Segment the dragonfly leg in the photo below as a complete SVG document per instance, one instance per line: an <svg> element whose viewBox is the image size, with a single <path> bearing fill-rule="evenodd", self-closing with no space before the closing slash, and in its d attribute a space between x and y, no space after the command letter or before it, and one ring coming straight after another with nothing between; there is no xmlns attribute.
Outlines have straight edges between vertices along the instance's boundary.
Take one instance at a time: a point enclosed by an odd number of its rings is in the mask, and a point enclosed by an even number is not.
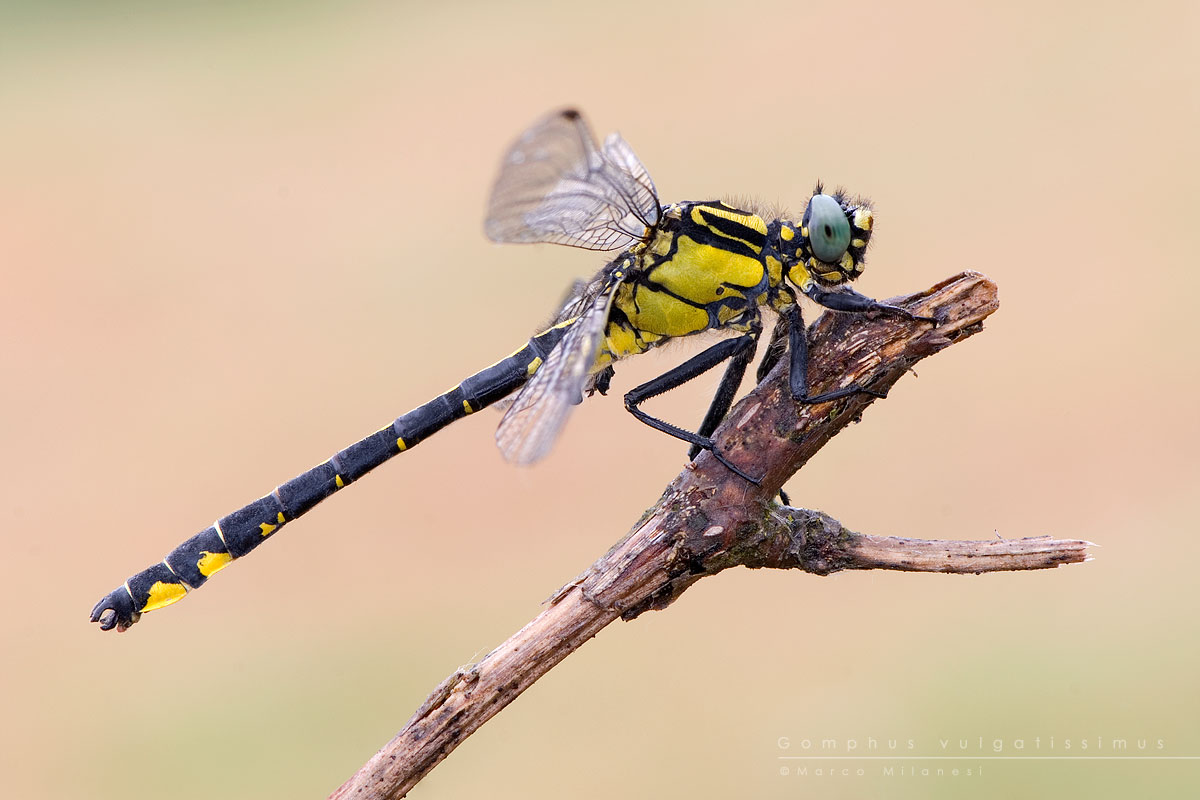
<svg viewBox="0 0 1200 800"><path fill-rule="evenodd" d="M727 414L738 391L745 373L757 350L758 338L761 332L761 325L756 325L747 335L753 337L752 343L742 348L732 356L704 419L697 431L698 436L709 438ZM689 459L694 460L702 448L694 443L688 453Z"/></svg>
<svg viewBox="0 0 1200 800"><path fill-rule="evenodd" d="M864 387L856 383L818 395L808 395L807 366L808 359L806 331L798 304L787 313L789 325L789 344L791 353L789 382L794 399L801 404L822 403L862 392L880 398L886 397L886 393ZM849 289L832 292L814 286L805 293L810 299L831 310L854 313L883 312L914 321L930 322L935 326L940 322L934 318L915 315L905 309L880 302Z"/></svg>
<svg viewBox="0 0 1200 800"><path fill-rule="evenodd" d="M935 325L939 324L939 319L916 315L906 309L880 302L848 288L844 288L837 291L827 291L814 284L805 294L811 299L824 307L832 310L855 313L882 312L913 321L929 322Z"/></svg>
<svg viewBox="0 0 1200 800"><path fill-rule="evenodd" d="M794 400L798 403L808 405L826 402L861 393L867 394L880 398L887 397L886 393L864 387L857 383L852 383L844 387L816 395L810 395L807 375L808 361L808 352L806 330L799 306L795 306L788 312L790 327L789 332L790 366L789 383Z"/></svg>
<svg viewBox="0 0 1200 800"><path fill-rule="evenodd" d="M778 318L767 346L764 356L757 369L756 376L757 382L761 383L775 366L782 358L788 347L789 315L781 314Z"/></svg>
<svg viewBox="0 0 1200 800"><path fill-rule="evenodd" d="M763 358L760 362L756 374L756 379L760 384L780 360L788 348L789 317L785 314L781 314L778 318L769 341ZM782 488L778 492L781 503L786 506L790 506L790 499Z"/></svg>
<svg viewBox="0 0 1200 800"><path fill-rule="evenodd" d="M744 479L757 485L761 481L740 470L715 449L715 445L711 437L689 431L652 416L638 407L642 402L676 388L729 359L746 359L740 369L743 374L757 343L756 335L749 333L738 337L721 341L664 374L635 388L624 396L626 409L640 421L662 432L680 439L702 450L709 450L720 463Z"/></svg>

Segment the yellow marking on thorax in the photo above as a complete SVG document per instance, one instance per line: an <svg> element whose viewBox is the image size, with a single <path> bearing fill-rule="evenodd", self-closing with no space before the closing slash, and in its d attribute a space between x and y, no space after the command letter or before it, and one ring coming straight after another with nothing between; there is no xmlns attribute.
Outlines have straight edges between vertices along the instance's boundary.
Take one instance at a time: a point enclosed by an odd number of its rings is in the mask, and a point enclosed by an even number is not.
<svg viewBox="0 0 1200 800"><path fill-rule="evenodd" d="M656 291L643 285L624 284L614 302L625 314L635 331L645 334L655 334L659 336L683 336L704 330L709 327L709 317L705 308L697 308L661 291ZM635 343L622 341L617 347L617 352L628 354L643 351ZM630 329L627 337L636 339L636 332ZM625 336L618 331L615 339L621 339Z"/></svg>
<svg viewBox="0 0 1200 800"><path fill-rule="evenodd" d="M717 318L720 325L725 326L733 319L744 314L746 309L739 309L726 306L721 306L717 312Z"/></svg>
<svg viewBox="0 0 1200 800"><path fill-rule="evenodd" d="M726 250L718 246L699 243L685 235L668 234L657 237L650 250L668 252L671 242L675 241L675 251L670 258L648 267L645 278L656 286L641 281L626 283L619 288L614 303L625 315L635 331L662 337L684 336L708 329L712 323L706 306L721 300L742 300L734 307L754 302L739 287L759 290L769 281L767 269L758 259ZM645 351L645 345L634 341L634 332L623 332L614 326L607 332L614 352L619 356ZM742 312L722 306L721 324Z"/></svg>
<svg viewBox="0 0 1200 800"><path fill-rule="evenodd" d="M743 287L757 287L763 282L764 266L759 260L714 246L698 243L689 237L680 235L678 239L677 251L673 257L652 267L648 275L651 280L677 295L695 303L705 305L727 297L736 290L725 284Z"/></svg>
<svg viewBox="0 0 1200 800"><path fill-rule="evenodd" d="M158 581L150 587L147 601L140 611L145 612L158 609L174 603L183 598L188 591L182 583L169 583Z"/></svg>
<svg viewBox="0 0 1200 800"><path fill-rule="evenodd" d="M780 260L772 256L767 256L766 261L770 284L777 287L782 281L782 264Z"/></svg>
<svg viewBox="0 0 1200 800"><path fill-rule="evenodd" d="M665 337L644 331L636 331L624 325L610 324L606 330L606 338L592 369L597 370L618 359L645 352Z"/></svg>
<svg viewBox="0 0 1200 800"><path fill-rule="evenodd" d="M675 239L675 234L671 233L659 232L651 242L648 249L649 254L661 257L666 256L670 251ZM646 259L642 259L644 264Z"/></svg>
<svg viewBox="0 0 1200 800"><path fill-rule="evenodd" d="M785 241L790 241L794 238L795 232L789 225L782 225L780 232L781 238Z"/></svg>
<svg viewBox="0 0 1200 800"><path fill-rule="evenodd" d="M644 351L635 332L630 328L624 325L610 324L606 330L606 348L609 354L618 358L639 353Z"/></svg>
<svg viewBox="0 0 1200 800"><path fill-rule="evenodd" d="M796 298L790 291L777 293L771 300L771 307L774 311L782 313L795 304Z"/></svg>
<svg viewBox="0 0 1200 800"><path fill-rule="evenodd" d="M856 227L865 231L871 231L873 223L873 213L868 209L859 207L854 211L853 222Z"/></svg>
<svg viewBox="0 0 1200 800"><path fill-rule="evenodd" d="M806 291L812 287L813 279L803 263L797 262L789 268L788 277L790 282L802 291Z"/></svg>
<svg viewBox="0 0 1200 800"><path fill-rule="evenodd" d="M196 565L201 574L207 578L229 565L235 559L228 553L216 553L207 551L203 551L201 558L198 560Z"/></svg>
<svg viewBox="0 0 1200 800"><path fill-rule="evenodd" d="M761 253L761 245L739 237L733 236L710 225L704 217L706 214L732 221L738 224L751 229L765 237L767 230L765 222L759 216L734 212L713 206L699 205L692 208L691 215L691 222L704 227L716 235L744 244L757 254Z"/></svg>

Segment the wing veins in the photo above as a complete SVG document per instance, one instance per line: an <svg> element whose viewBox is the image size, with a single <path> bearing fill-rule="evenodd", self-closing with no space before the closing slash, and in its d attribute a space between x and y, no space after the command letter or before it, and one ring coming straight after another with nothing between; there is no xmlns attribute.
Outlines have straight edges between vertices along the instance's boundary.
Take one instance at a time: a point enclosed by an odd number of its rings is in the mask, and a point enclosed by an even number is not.
<svg viewBox="0 0 1200 800"><path fill-rule="evenodd" d="M502 419L496 433L496 441L505 459L513 463L530 464L543 457L557 438L572 408L580 401L601 343L615 291L626 275L622 270L609 273L603 282L595 284L594 297L579 297L572 301L583 309L572 327L522 389Z"/></svg>
<svg viewBox="0 0 1200 800"><path fill-rule="evenodd" d="M568 110L550 116L533 125L510 149L492 192L485 229L491 239L504 242L552 242L589 249L616 249L637 243L659 220L659 206L652 180L627 143L614 133L600 148L579 113Z"/></svg>

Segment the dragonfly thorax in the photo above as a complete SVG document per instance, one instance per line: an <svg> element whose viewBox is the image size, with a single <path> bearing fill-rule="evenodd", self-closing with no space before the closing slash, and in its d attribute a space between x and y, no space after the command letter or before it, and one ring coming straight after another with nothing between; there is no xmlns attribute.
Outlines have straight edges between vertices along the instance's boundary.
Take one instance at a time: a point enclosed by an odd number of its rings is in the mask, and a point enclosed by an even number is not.
<svg viewBox="0 0 1200 800"><path fill-rule="evenodd" d="M770 243L768 224L758 215L716 202L690 202L664 206L659 224L650 232L645 243L633 248L616 261L633 260L629 276L617 290L606 335L612 357L619 358L641 352L669 338L686 336L712 329L746 330L757 314L757 307L765 302L782 280L782 265Z"/></svg>

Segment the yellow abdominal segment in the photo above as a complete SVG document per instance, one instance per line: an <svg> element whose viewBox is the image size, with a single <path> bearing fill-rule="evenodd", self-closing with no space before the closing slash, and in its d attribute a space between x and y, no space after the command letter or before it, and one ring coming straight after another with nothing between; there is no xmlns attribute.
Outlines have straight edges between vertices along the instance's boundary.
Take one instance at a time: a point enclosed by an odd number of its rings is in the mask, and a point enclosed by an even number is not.
<svg viewBox="0 0 1200 800"><path fill-rule="evenodd" d="M229 553L217 553L205 551L196 565L203 576L209 577L227 566L232 562L233 558Z"/></svg>
<svg viewBox="0 0 1200 800"><path fill-rule="evenodd" d="M171 604L183 598L188 590L180 583L168 583L160 581L151 586L148 599L144 607L139 610L143 612L155 610Z"/></svg>

